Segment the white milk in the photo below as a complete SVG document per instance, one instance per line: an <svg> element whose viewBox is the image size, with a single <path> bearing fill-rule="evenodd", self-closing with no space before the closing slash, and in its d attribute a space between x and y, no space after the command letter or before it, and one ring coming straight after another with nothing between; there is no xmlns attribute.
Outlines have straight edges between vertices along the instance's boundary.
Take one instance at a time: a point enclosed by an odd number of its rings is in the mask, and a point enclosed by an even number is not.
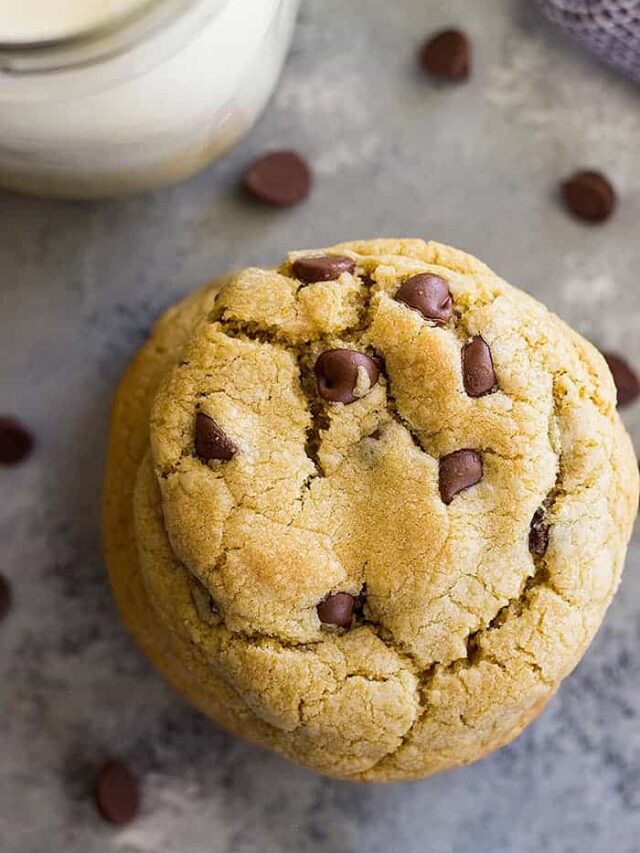
<svg viewBox="0 0 640 853"><path fill-rule="evenodd" d="M0 42L24 42L48 40L67 36L109 23L130 12L136 7L144 4L144 0L0 0Z"/></svg>
<svg viewBox="0 0 640 853"><path fill-rule="evenodd" d="M38 51L15 51L5 46L19 34L24 41L83 32L140 12L141 0L0 0L0 131L0 183L9 188L45 195L88 198L135 192L178 181L199 170L230 147L251 126L274 88L290 39L299 0L156 0L121 27L106 27L98 42L82 39ZM61 14L57 17L49 7L56 7Z"/></svg>

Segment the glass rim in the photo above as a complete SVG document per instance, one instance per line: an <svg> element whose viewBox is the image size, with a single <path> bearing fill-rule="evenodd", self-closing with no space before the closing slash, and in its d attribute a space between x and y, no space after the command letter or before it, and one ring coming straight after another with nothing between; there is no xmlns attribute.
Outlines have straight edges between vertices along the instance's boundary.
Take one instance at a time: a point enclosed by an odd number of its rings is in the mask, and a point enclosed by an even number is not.
<svg viewBox="0 0 640 853"><path fill-rule="evenodd" d="M15 85L19 80L34 79L52 74L71 74L109 63L117 63L125 56L173 28L179 28L183 38L193 36L199 18L215 14L222 10L230 0L142 0L134 8L101 24L60 38L26 42L0 42L0 84Z"/></svg>
<svg viewBox="0 0 640 853"><path fill-rule="evenodd" d="M89 47L128 29L138 27L157 13L159 23L169 23L183 9L196 4L199 0L141 0L132 9L109 18L103 22L78 31L52 38L27 40L0 40L0 54L9 55L32 55Z"/></svg>

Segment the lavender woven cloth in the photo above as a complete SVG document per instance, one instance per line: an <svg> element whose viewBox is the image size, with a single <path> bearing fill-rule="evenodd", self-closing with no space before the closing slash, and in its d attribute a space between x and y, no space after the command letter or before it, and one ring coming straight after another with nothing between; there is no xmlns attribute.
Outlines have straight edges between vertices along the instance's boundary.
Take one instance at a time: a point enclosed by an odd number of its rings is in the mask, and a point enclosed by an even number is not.
<svg viewBox="0 0 640 853"><path fill-rule="evenodd" d="M605 61L640 82L640 0L535 0L549 19L567 31Z"/></svg>

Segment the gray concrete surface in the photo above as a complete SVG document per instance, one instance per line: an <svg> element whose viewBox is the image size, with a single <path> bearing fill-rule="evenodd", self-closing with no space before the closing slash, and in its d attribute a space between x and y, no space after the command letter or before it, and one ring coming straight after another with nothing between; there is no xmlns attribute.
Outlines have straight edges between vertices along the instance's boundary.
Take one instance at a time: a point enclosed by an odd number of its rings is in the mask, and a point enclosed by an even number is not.
<svg viewBox="0 0 640 853"><path fill-rule="evenodd" d="M382 235L427 235L477 252L504 276L541 298L597 344L626 351L640 366L640 90L584 56L542 22L526 0L396 0L307 0L281 88L255 132L226 159L182 187L120 202L93 204L54 203L0 194L0 410L18 414L32 426L39 440L36 455L23 467L0 471L0 568L13 582L16 607L0 629L0 850L4 853L418 853L502 853L637 853L640 845L640 542L636 536L622 588L591 650L543 715L515 744L481 763L425 781L388 787L361 787L322 779L220 733L161 682L121 629L105 581L99 548L99 504L108 410L116 379L160 309L195 286L234 265L277 262L287 248L321 246L343 238ZM310 202L296 210L276 213L249 204L236 192L238 173L254 153L284 144L304 151L314 164L318 183ZM414 71L414 50L422 35L450 21L464 24L474 38L476 74L468 85L454 89L429 86ZM98 819L87 791L95 764L112 753L127 758L143 780L143 815L129 827L117 830ZM582 164L600 167L612 175L623 199L616 219L601 228L584 227L567 218L554 197L557 181ZM624 415L640 447L639 406Z"/></svg>

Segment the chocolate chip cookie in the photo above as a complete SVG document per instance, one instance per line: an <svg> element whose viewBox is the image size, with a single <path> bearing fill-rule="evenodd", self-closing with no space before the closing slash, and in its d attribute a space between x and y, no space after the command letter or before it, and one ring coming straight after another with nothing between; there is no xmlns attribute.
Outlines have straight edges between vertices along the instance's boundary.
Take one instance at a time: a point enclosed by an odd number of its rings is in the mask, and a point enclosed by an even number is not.
<svg viewBox="0 0 640 853"><path fill-rule="evenodd" d="M582 655L597 629L618 584L638 500L638 473L631 445L617 414L613 380L600 353L530 297L505 283L475 258L451 248L418 240L375 240L292 254L276 269L249 268L188 298L163 316L123 380L114 408L104 511L106 556L116 597L125 621L151 660L184 695L228 730L272 748L304 766L338 777L372 782L415 778L476 759L511 740L538 713Z"/></svg>

